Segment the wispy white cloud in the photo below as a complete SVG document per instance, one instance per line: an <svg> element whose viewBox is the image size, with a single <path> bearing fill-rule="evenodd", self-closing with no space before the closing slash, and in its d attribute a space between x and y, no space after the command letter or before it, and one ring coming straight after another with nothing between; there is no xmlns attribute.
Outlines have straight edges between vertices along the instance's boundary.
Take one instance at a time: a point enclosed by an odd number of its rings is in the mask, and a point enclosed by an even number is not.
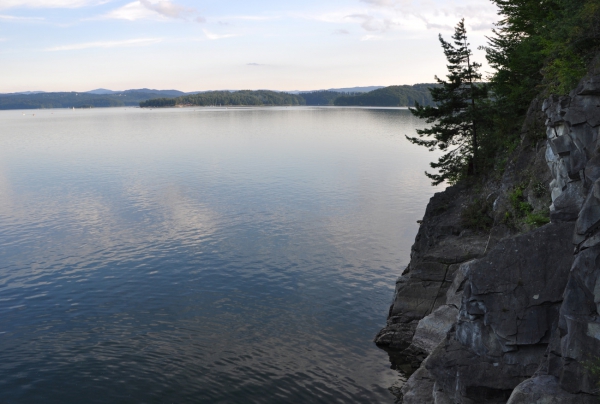
<svg viewBox="0 0 600 404"><path fill-rule="evenodd" d="M332 33L335 35L348 35L350 32L348 30L344 29L337 29Z"/></svg>
<svg viewBox="0 0 600 404"><path fill-rule="evenodd" d="M27 22L42 21L45 19L42 17L24 17L8 15L1 15L0 13L0 20L8 21L21 22Z"/></svg>
<svg viewBox="0 0 600 404"><path fill-rule="evenodd" d="M388 18L376 18L375 16L367 14L353 14L346 17L360 21L361 27L367 31L374 32L376 31L383 32L389 31L392 27L399 24Z"/></svg>
<svg viewBox="0 0 600 404"><path fill-rule="evenodd" d="M161 16L145 7L138 1L134 1L114 10L111 11L99 17L99 19L118 19L132 21L143 19L160 19Z"/></svg>
<svg viewBox="0 0 600 404"><path fill-rule="evenodd" d="M396 5L399 2L396 0L360 0L361 2L376 6L387 7Z"/></svg>
<svg viewBox="0 0 600 404"><path fill-rule="evenodd" d="M209 31L205 29L203 29L203 31L207 39L208 38L210 40L215 40L228 38L238 36L234 34L216 34Z"/></svg>
<svg viewBox="0 0 600 404"><path fill-rule="evenodd" d="M235 16L221 17L221 19L237 20L254 21L262 21L275 20L281 18L280 16L272 16L250 15L236 15L238 16L233 15Z"/></svg>
<svg viewBox="0 0 600 404"><path fill-rule="evenodd" d="M368 9L357 9L355 8L314 15L297 15L297 17L312 20L339 25L344 25L358 23L364 31L373 32L386 32L399 25L398 21L398 17L395 13L383 10L387 12L374 12Z"/></svg>
<svg viewBox="0 0 600 404"><path fill-rule="evenodd" d="M0 0L0 9L24 7L22 8L76 8L88 6L92 6L106 3L112 0Z"/></svg>
<svg viewBox="0 0 600 404"><path fill-rule="evenodd" d="M182 18L186 14L195 13L195 10L192 8L185 7L166 0L162 0L155 3L148 0L139 0L140 4L146 8L168 18Z"/></svg>
<svg viewBox="0 0 600 404"><path fill-rule="evenodd" d="M383 36L379 35L363 35L360 40L363 41L381 40L384 39Z"/></svg>
<svg viewBox="0 0 600 404"><path fill-rule="evenodd" d="M422 31L427 30L452 31L458 20L464 17L466 21L467 27L470 31L478 31L489 32L497 18L497 10L493 4L476 0L464 0L460 2L450 2L442 0L359 0L362 6L339 9L320 14L306 15L296 15L297 17L310 19L338 25L357 24L365 31L372 33L384 33L397 30L408 31Z"/></svg>
<svg viewBox="0 0 600 404"><path fill-rule="evenodd" d="M92 48L107 48L122 47L140 45L148 45L158 43L163 40L160 38L136 38L138 39L133 39L118 41L100 41L66 45L58 46L45 49L47 51L65 51L80 50Z"/></svg>
<svg viewBox="0 0 600 404"><path fill-rule="evenodd" d="M199 23L203 23L207 20L202 16L198 16L198 11L193 8L180 5L168 0L162 0L158 1L152 0L138 0L129 3L121 7L111 11L99 17L101 19L119 19L131 21L140 20L158 20L181 19L186 20L190 19Z"/></svg>

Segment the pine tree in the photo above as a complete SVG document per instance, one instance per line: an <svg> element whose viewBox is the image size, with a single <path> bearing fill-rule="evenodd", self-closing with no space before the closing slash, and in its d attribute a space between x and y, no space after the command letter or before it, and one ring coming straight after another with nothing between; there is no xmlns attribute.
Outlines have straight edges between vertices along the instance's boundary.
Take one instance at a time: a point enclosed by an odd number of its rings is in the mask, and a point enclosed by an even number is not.
<svg viewBox="0 0 600 404"><path fill-rule="evenodd" d="M406 137L412 143L426 147L433 151L436 147L444 153L437 163L430 163L431 167L438 170L438 174L425 173L436 185L446 181L452 184L469 174L478 174L480 170L480 139L485 115L483 105L487 98L488 86L481 82L481 75L478 71L481 65L471 60L472 54L467 41L466 29L463 18L454 29L453 43L444 41L440 33L439 38L448 63L447 67L449 72L446 80L434 77L440 86L428 89L436 106L424 106L416 104L414 109L410 109L414 115L434 125L427 129L417 130L418 137Z"/></svg>

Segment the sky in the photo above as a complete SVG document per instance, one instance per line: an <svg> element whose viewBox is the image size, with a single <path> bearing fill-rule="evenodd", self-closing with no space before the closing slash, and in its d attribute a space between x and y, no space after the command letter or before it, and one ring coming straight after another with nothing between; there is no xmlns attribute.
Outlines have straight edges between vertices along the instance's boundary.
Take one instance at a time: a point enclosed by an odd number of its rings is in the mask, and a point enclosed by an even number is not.
<svg viewBox="0 0 600 404"><path fill-rule="evenodd" d="M357 86L413 84L434 81L434 76L446 76L446 62L438 40L438 33L449 39L457 22L464 17L476 62L484 63L483 72L491 72L479 47L484 44L498 18L494 5L488 0L146 0L0 0L0 93L27 91L86 91L98 88L121 90L136 88L172 89L195 91L229 89L311 90Z"/></svg>

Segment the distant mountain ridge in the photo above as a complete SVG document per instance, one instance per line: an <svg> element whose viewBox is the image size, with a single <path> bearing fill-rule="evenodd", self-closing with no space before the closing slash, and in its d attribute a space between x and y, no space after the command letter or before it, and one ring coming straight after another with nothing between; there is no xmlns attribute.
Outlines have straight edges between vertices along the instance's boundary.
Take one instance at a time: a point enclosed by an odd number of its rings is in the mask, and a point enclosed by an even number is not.
<svg viewBox="0 0 600 404"><path fill-rule="evenodd" d="M348 93L363 93L368 92L382 88L386 86L363 86L361 87L335 88L316 90L302 90L284 91L292 94L296 94L313 93L327 91L327 92Z"/></svg>
<svg viewBox="0 0 600 404"><path fill-rule="evenodd" d="M42 91L24 91L24 92L6 93L0 93L0 96L5 95L30 95L44 93L46 92Z"/></svg>
<svg viewBox="0 0 600 404"><path fill-rule="evenodd" d="M415 102L425 105L431 105L432 101L428 89L437 84L417 84L411 85L382 87L378 86L341 88L315 91L287 92L264 90L232 90L183 92L178 90L134 89L117 91L101 88L83 92L39 92L35 91L5 94L0 94L0 110L15 109L78 108L135 106L160 107L191 105L298 105L321 106L413 106Z"/></svg>
<svg viewBox="0 0 600 404"><path fill-rule="evenodd" d="M30 94L17 93L7 94L0 94L0 110L15 109L39 109L62 108L77 108L110 107L139 106L140 102L155 98L166 97L176 97L185 93L175 90L164 90L136 89L119 92L105 93L83 92L46 92ZM99 89L101 92L110 90Z"/></svg>
<svg viewBox="0 0 600 404"><path fill-rule="evenodd" d="M146 93L160 94L166 96L179 96L187 94L193 94L198 92L192 92L188 93L177 90L172 89L168 90L160 90L144 88L140 89L132 89L121 91L115 91L107 89L101 88L85 92L83 92L87 94L104 95L127 94L148 94Z"/></svg>

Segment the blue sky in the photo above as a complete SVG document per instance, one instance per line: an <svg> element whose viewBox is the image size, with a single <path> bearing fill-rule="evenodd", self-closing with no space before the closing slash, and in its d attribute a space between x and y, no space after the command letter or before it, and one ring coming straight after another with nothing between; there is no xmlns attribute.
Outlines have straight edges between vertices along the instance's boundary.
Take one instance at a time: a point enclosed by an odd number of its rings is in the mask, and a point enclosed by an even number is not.
<svg viewBox="0 0 600 404"><path fill-rule="evenodd" d="M410 84L433 81L434 75L445 75L445 60L437 38L439 32L448 39L458 19L465 17L473 49L483 44L497 18L495 7L487 0L289 0L283 1L259 0L0 0L0 92L31 91L85 91L100 87L118 90L133 88L179 89L184 91L226 89L249 89L302 90L374 85ZM482 51L475 51L477 61L484 62Z"/></svg>

